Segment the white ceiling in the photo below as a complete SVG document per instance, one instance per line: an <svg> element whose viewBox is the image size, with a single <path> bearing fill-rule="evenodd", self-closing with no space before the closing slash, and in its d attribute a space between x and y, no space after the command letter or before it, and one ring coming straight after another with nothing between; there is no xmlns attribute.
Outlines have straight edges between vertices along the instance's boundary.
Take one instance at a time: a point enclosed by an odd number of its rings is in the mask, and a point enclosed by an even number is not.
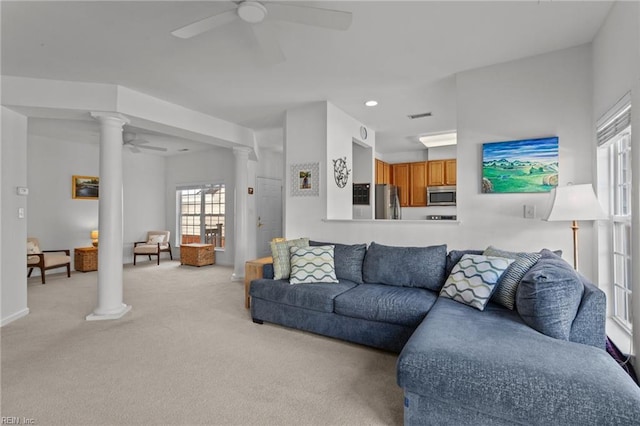
<svg viewBox="0 0 640 426"><path fill-rule="evenodd" d="M246 23L238 20L188 40L173 37L170 32L178 27L234 7L231 1L143 1L133 2L89 1L1 2L2 75L118 84L195 110L258 130L281 127L285 109L314 101L327 100L377 132L377 149L380 153L424 149L417 137L425 134L456 130L455 73L587 43L593 39L611 7L612 2L576 1L533 1L470 2L400 1L316 1L295 3L353 12L352 26L346 31L330 30L286 22L268 21L259 25L271 25L286 58L284 62L272 65L264 61ZM78 124L72 121L50 120L40 124L42 131L54 132ZM433 112L433 117L411 121L406 114ZM369 99L379 100L377 108L367 108L362 104ZM144 129L134 129L147 140Z"/></svg>

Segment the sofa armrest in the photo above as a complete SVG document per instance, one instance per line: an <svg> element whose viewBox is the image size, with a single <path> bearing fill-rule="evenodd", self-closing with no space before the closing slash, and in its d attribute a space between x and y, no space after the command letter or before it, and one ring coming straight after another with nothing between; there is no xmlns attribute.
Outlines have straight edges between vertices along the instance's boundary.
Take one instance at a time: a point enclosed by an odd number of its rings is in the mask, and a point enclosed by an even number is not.
<svg viewBox="0 0 640 426"><path fill-rule="evenodd" d="M251 281L263 278L269 278L267 265L271 265L271 278L273 278L273 269L272 264L273 260L272 257L266 257L247 261L245 264L245 275L244 279L245 301L245 308L250 309L250 299L249 292ZM263 273L267 271L267 274Z"/></svg>
<svg viewBox="0 0 640 426"><path fill-rule="evenodd" d="M68 256L70 256L70 249L62 249L58 250L42 250L42 253L50 253L63 252Z"/></svg>
<svg viewBox="0 0 640 426"><path fill-rule="evenodd" d="M572 325L569 339L574 342L586 344L605 350L606 342L606 333L605 329L606 319L606 298L605 293L583 276L579 274L581 280L584 286L584 293L577 313Z"/></svg>

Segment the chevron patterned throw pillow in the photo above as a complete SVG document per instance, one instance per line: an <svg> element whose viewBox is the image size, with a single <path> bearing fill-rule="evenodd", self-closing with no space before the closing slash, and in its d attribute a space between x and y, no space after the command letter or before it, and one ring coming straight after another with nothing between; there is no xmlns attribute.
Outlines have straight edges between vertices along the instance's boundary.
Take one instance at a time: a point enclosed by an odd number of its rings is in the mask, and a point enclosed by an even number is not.
<svg viewBox="0 0 640 426"><path fill-rule="evenodd" d="M290 284L317 283L338 283L335 272L334 259L334 246L314 246L312 247L290 247L291 256L290 261L291 267Z"/></svg>
<svg viewBox="0 0 640 426"><path fill-rule="evenodd" d="M507 258L465 254L459 262L454 267L440 292L441 296L449 298L468 305L482 311L484 309L496 287L498 280L504 272L514 260Z"/></svg>

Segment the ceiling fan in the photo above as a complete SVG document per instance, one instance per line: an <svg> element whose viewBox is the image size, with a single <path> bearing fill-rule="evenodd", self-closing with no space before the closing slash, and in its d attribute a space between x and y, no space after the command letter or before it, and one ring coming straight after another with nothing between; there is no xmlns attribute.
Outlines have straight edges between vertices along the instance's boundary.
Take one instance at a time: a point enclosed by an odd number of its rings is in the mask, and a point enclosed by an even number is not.
<svg viewBox="0 0 640 426"><path fill-rule="evenodd" d="M179 38L188 39L238 19L250 25L251 29L267 60L274 63L280 62L285 59L275 35L269 25L256 25L270 20L291 22L330 29L345 30L350 27L352 19L351 12L340 11L288 3L262 2L251 0L244 0L235 2L236 8L213 15L172 31L171 34Z"/></svg>
<svg viewBox="0 0 640 426"><path fill-rule="evenodd" d="M138 139L136 134L133 132L123 132L123 145L128 147L132 153L141 153L140 148L143 149L159 151L166 152L167 148L162 147L148 146L148 141L142 139Z"/></svg>

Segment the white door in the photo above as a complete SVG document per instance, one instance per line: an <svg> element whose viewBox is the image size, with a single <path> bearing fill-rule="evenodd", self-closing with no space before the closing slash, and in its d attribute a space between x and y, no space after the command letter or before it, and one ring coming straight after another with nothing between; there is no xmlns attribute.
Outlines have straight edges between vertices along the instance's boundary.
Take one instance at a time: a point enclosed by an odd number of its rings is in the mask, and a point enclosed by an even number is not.
<svg viewBox="0 0 640 426"><path fill-rule="evenodd" d="M271 256L270 242L273 238L282 237L282 224L283 220L282 209L282 181L278 179L260 178L257 178L257 213L258 217L257 224L257 253L258 257Z"/></svg>

